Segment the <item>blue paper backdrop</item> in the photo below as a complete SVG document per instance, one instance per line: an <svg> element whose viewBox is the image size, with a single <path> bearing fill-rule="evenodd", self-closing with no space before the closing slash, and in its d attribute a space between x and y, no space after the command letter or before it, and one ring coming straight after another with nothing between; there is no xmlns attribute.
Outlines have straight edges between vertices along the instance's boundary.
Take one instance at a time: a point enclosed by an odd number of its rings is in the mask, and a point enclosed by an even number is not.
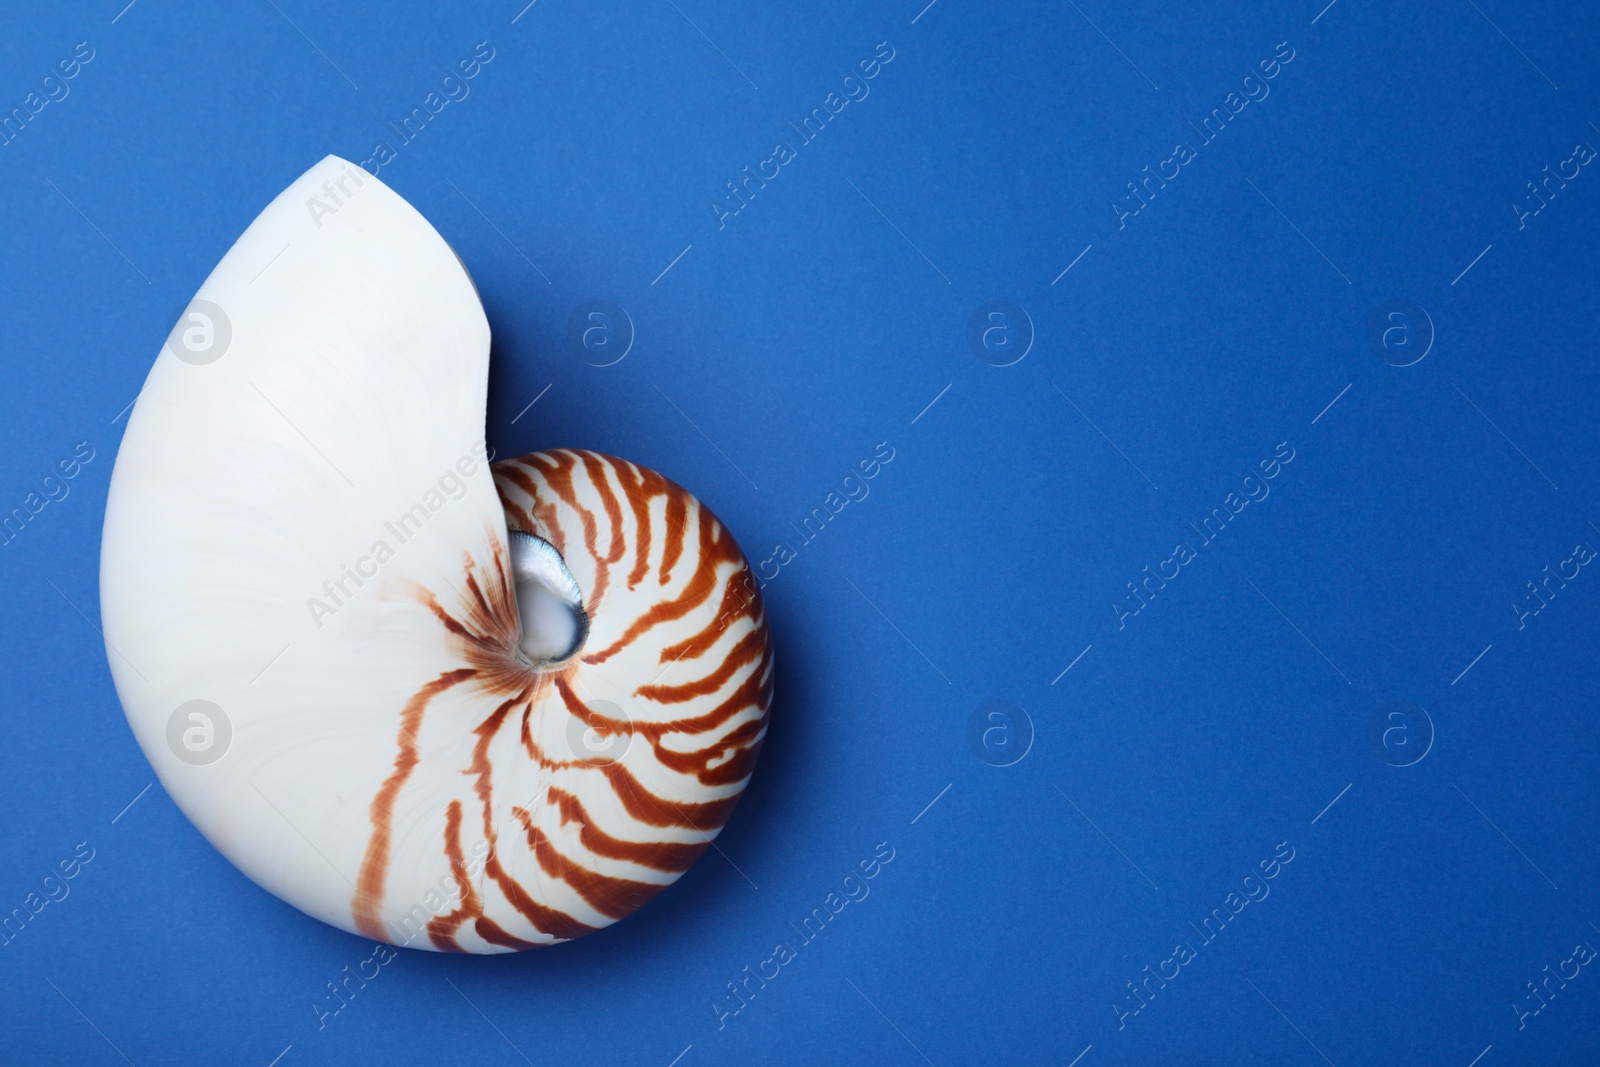
<svg viewBox="0 0 1600 1067"><path fill-rule="evenodd" d="M711 0L432 4L11 2L0 39L0 214L5 226L0 509L20 508L75 447L93 456L0 546L4 708L0 911L37 905L63 861L75 875L0 947L0 1059L12 1064L631 1063L1447 1064L1590 1063L1600 1060L1595 760L1600 757L1596 444L1600 101L1595 9L1541 2L929 3L741 5ZM373 946L308 919L250 884L201 839L160 789L122 719L96 627L99 529L125 412L177 313L241 230L291 180L328 152L371 166L436 225L473 271L495 334L488 440L503 455L565 444L625 455L668 473L711 503L762 569L781 662L770 736L754 781L716 851L636 917L578 943L510 958L402 953L333 1015L313 1007ZM568 320L589 301L614 303L607 338L634 338L619 364L569 342ZM880 449L893 451L864 498L836 508L845 475ZM874 852L893 855L855 902L829 896ZM798 925L841 907L808 943ZM817 507L831 516L807 541L802 522ZM472 79L444 80L478 52Z"/></svg>

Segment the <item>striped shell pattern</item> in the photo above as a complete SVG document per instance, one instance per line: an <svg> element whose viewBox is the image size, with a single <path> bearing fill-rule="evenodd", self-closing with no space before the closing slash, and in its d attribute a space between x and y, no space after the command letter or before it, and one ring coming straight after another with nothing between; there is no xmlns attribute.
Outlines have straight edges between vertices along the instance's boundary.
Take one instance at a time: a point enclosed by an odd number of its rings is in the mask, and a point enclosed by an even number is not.
<svg viewBox="0 0 1600 1067"><path fill-rule="evenodd" d="M476 287L461 258L413 206L359 166L328 156L279 193L220 258L162 347L126 420L109 491L101 546L100 605L107 659L129 727L167 795L206 840L259 887L314 918L362 936L433 951L499 953L564 941L618 921L676 880L721 830L748 779L765 735L774 664L758 584L730 532L692 495L652 470L591 452L552 450L490 465L486 433L492 332ZM271 905L244 895L231 906L267 921ZM333 196L337 212L307 210Z"/></svg>
<svg viewBox="0 0 1600 1067"><path fill-rule="evenodd" d="M630 914L678 878L719 832L746 785L764 736L772 691L773 659L761 599L741 550L710 510L673 482L636 464L592 452L561 450L500 462L493 470L510 529L538 535L556 548L579 585L591 626L583 649L563 667L532 670L516 655L517 619L507 562L500 554L483 565L468 559L451 611L435 591L416 589L459 654L459 664L422 687L399 714L394 769L371 804L373 826L352 906L357 929L374 938L451 951L488 952L523 949L581 936ZM393 905L409 886L392 885L388 861L395 827L432 836L457 879L449 911L424 898L408 911ZM454 717L462 701L483 710L469 725Z"/></svg>

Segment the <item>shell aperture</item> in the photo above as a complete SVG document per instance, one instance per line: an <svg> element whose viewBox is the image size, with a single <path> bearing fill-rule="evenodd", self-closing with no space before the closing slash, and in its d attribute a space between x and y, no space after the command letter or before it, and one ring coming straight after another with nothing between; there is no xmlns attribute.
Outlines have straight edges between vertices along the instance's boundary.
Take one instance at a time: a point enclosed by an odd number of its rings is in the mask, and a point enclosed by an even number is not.
<svg viewBox="0 0 1600 1067"><path fill-rule="evenodd" d="M581 648L589 629L581 592L554 546L536 535L513 529L509 533L510 558L520 625L519 646L534 665L553 665L567 660Z"/></svg>
<svg viewBox="0 0 1600 1067"><path fill-rule="evenodd" d="M746 785L765 735L774 657L759 591L739 546L708 508L666 477L624 460L586 451L552 450L491 464L483 441L490 331L475 289L456 255L418 212L374 177L329 156L277 196L216 266L156 360L128 423L111 483L102 548L101 601L108 660L130 727L170 795L206 838L261 887L326 923L391 943L445 951L508 952L573 938L622 919L678 878L721 830Z"/></svg>

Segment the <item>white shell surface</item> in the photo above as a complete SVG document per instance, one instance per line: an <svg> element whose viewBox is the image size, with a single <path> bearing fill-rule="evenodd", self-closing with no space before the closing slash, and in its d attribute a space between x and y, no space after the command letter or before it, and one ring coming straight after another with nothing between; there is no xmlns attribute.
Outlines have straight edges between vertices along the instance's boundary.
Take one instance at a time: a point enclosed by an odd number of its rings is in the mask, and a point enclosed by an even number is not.
<svg viewBox="0 0 1600 1067"><path fill-rule="evenodd" d="M330 156L275 198L216 266L155 361L120 446L107 506L101 562L101 604L109 662L130 726L169 794L204 836L252 880L315 918L362 935L433 950L501 952L563 941L618 920L676 879L719 831L743 790L764 736L773 669L764 614L743 554L710 512L670 481L627 462L586 452L537 453L490 470L483 437L490 332L474 287L459 259L419 213L371 175ZM537 671L517 656L518 624L507 550L507 507L521 528L557 545L586 599L593 645L563 664Z"/></svg>
<svg viewBox="0 0 1600 1067"><path fill-rule="evenodd" d="M179 340L162 347L130 418L111 483L102 547L101 605L110 663L127 718L168 793L203 834L257 884L326 922L351 929L350 900L370 826L367 804L394 761L392 712L438 672L443 652L433 620L420 604L381 596L384 586L459 571L463 550L488 559L505 523L483 447L489 328L472 283L450 247L410 205L360 168L329 156L280 194L243 234L195 295L218 338L226 315L226 350L206 352L202 318L179 324L199 331L197 356ZM169 744L169 718L194 699L222 709L208 753ZM334 605L325 588L356 567L376 572L329 614L313 616L312 598ZM445 503L402 544L389 528L432 491ZM382 541L394 555L374 569L370 553ZM312 207L333 203L325 185L342 199L330 214Z"/></svg>

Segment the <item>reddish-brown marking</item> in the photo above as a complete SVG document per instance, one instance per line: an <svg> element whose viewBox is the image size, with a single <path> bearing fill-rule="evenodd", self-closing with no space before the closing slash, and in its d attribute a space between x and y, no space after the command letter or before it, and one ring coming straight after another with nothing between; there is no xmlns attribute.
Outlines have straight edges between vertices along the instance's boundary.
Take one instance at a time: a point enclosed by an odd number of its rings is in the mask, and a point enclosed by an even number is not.
<svg viewBox="0 0 1600 1067"><path fill-rule="evenodd" d="M555 685L568 711L588 726L608 732L623 733L644 738L650 745L657 762L678 773L695 774L704 785L713 786L735 784L749 773L740 769L754 763L754 753L749 747L712 769L709 764L731 748L740 748L758 740L765 727L765 717L742 724L723 738L708 743L708 747L693 751L674 750L664 744L666 734L698 734L717 729L736 714L749 707L765 707L760 701L770 697L771 678L765 669L768 661L764 659L731 696L710 713L692 718L662 722L638 722L605 716L584 703L563 679Z"/></svg>
<svg viewBox="0 0 1600 1067"><path fill-rule="evenodd" d="M522 493L528 500L527 506L518 505L519 521L524 517L532 520L525 527L509 526L509 528L543 537L555 547L558 553L565 555L568 550L568 537L559 520L559 514L554 502L540 496L536 484L525 465L519 460L512 460L496 467L497 478L503 476L505 482L497 482L503 504L511 499L506 488L507 483Z"/></svg>
<svg viewBox="0 0 1600 1067"><path fill-rule="evenodd" d="M533 900L500 864L497 853L498 845L494 827L492 804L491 764L487 754L488 747L515 700L514 698L500 705L490 717L475 730L480 739L475 747L471 773L477 777L475 789L483 808L483 827L490 848L485 860L485 871L496 883L509 901L535 929L558 938L569 939L591 932L593 928L560 911Z"/></svg>
<svg viewBox="0 0 1600 1067"><path fill-rule="evenodd" d="M765 709L770 706L773 682L771 648L764 648L760 664L745 679L737 689L719 705L701 716L685 720L680 720L675 724L689 732L698 732L720 725L744 708L752 706L763 709L761 720L765 721Z"/></svg>
<svg viewBox="0 0 1600 1067"><path fill-rule="evenodd" d="M489 943L516 950L544 947L542 943L530 942L511 935L492 920L484 916L480 916L475 919L473 924L475 932L484 940Z"/></svg>
<svg viewBox="0 0 1600 1067"><path fill-rule="evenodd" d="M705 602L709 597L715 585L717 564L728 560L725 546L721 545L717 529L710 523L702 522L700 529L701 560L694 575L677 598L671 601L657 603L642 616L634 620L620 637L605 649L582 657L585 664L596 665L604 662L656 625L681 618ZM668 662L664 656L660 662Z"/></svg>
<svg viewBox="0 0 1600 1067"><path fill-rule="evenodd" d="M667 538L664 551L659 582L663 586L669 582L672 570L681 556L684 547L687 530L687 494L680 491L668 494L667 505L664 524Z"/></svg>
<svg viewBox="0 0 1600 1067"><path fill-rule="evenodd" d="M547 875L565 881L596 911L613 919L621 919L652 899L667 885L606 876L593 871L563 855L542 831L533 825L530 814L524 808L516 807L511 810L523 825L528 846Z"/></svg>
<svg viewBox="0 0 1600 1067"><path fill-rule="evenodd" d="M594 566L593 587L585 591L593 614L606 590L610 568L629 556L623 499L633 517L635 541L627 584L631 590L648 574L652 543L661 543L660 585L667 585L695 537L694 571L674 599L651 604L612 645L555 671L532 671L518 651L519 622L508 559L490 530L496 551L485 566L465 556L459 611L447 611L430 590L413 590L455 642L464 666L423 686L402 709L396 764L371 805L374 826L353 905L358 930L383 939L379 917L390 860L393 807L417 763L420 722L433 696L465 680L497 704L489 716L472 727L477 737L469 769L489 846L483 872L532 928L563 940L589 932L593 927L532 897L501 865L495 833L492 742L505 729L519 729L526 757L549 770L568 769L601 775L631 819L642 825L699 832L702 842L634 841L612 836L595 826L576 793L549 786L544 804L556 807L563 826L576 824L578 839L588 854L635 864L671 875L683 871L702 853L738 801L738 793L707 802L678 804L651 791L621 762L599 759L553 760L533 742L532 714L558 714L547 701L558 694L563 712L594 729L622 731L646 739L657 766L715 789L737 788L747 779L762 745L772 690L772 662L764 611L743 556L714 515L670 480L621 460L595 453L560 451L501 462L493 468L508 527L543 536L563 555L581 550L562 518L582 524L582 549ZM713 709L670 721L616 721L594 711L575 695L584 669L603 662L653 627L690 617L698 631L676 640L661 653L660 663L698 665L703 676L686 684L643 684L636 694L663 706L699 700L733 683L731 691ZM543 874L566 883L599 914L615 920L635 909L664 888L652 882L602 875L562 853L536 825L533 811L512 809ZM435 948L460 951L459 932L467 922L486 943L520 950L538 945L511 934L483 913L489 902L467 876L461 846L462 800L451 799L447 809L443 849L462 897L459 906L426 927ZM742 618L752 622L726 654L703 664L721 636ZM657 495L665 498L663 533L654 534L650 506ZM669 736L699 744L687 752L666 747ZM700 621L713 601L719 605L711 621ZM727 730L730 720L753 711L755 715Z"/></svg>
<svg viewBox="0 0 1600 1067"><path fill-rule="evenodd" d="M507 500L504 488L500 487L500 497L507 513L508 529L531 533L535 531L536 524L532 514L521 504Z"/></svg>
<svg viewBox="0 0 1600 1067"><path fill-rule="evenodd" d="M612 543L605 558L606 564L614 564L622 559L626 547L621 509L606 474L607 458L594 453L584 452L578 454L591 483L600 497L612 530Z"/></svg>
<svg viewBox="0 0 1600 1067"><path fill-rule="evenodd" d="M646 685L636 690L637 695L664 704L681 703L698 697L711 695L719 690L739 668L763 655L766 649L766 634L759 630L752 630L731 649L713 672L695 681L678 685Z"/></svg>
<svg viewBox="0 0 1600 1067"><path fill-rule="evenodd" d="M432 591L417 586L414 591L417 599L427 606L448 632L459 639L458 652L477 672L480 686L492 693L525 693L536 690L542 678L530 669L517 653L519 626L514 594L503 562L496 556L493 580L480 585L472 559L468 556L463 558L468 596L463 619L458 619L441 606Z"/></svg>
<svg viewBox="0 0 1600 1067"><path fill-rule="evenodd" d="M455 911L431 920L427 928L431 942L442 951L465 952L454 933L465 920L473 919L475 931L487 942L501 946L521 950L540 947L537 943L514 937L482 914L482 904L467 874L467 868L459 836L462 812L460 800L452 800L447 811L446 850L462 903Z"/></svg>
<svg viewBox="0 0 1600 1067"><path fill-rule="evenodd" d="M455 939L454 932L464 920L482 913L476 893L465 871L464 854L460 844L461 804L459 800L451 800L447 810L445 837L446 853L461 900L459 907L452 912L432 918L426 928L431 942L442 951L460 952L464 951Z"/></svg>
<svg viewBox="0 0 1600 1067"><path fill-rule="evenodd" d="M610 836L596 826L581 802L575 795L552 786L548 792L549 799L558 806L563 824L576 821L581 825L580 840L591 853L611 859L622 860L660 871L674 873L687 870L709 846L707 841L689 843L667 842L632 842Z"/></svg>
<svg viewBox="0 0 1600 1067"><path fill-rule="evenodd" d="M392 771L374 798L369 809L373 829L359 874L353 905L354 923L363 935L385 941L387 935L378 917L384 894L388 865L394 801L418 761L417 738L424 709L434 696L473 676L476 672L471 667L446 672L422 687L408 702L401 712L397 754Z"/></svg>
<svg viewBox="0 0 1600 1067"><path fill-rule="evenodd" d="M738 802L740 793L708 802L676 804L652 793L620 762L612 762L600 767L625 809L637 820L648 825L663 827L685 827L704 833L709 829L720 829Z"/></svg>
<svg viewBox="0 0 1600 1067"><path fill-rule="evenodd" d="M634 515L637 542L634 567L627 579L628 588L632 591L647 573L652 540L652 525L649 520L649 509L651 501L656 494L653 486L647 490L647 480L642 471L631 463L621 462L614 465Z"/></svg>
<svg viewBox="0 0 1600 1067"><path fill-rule="evenodd" d="M595 576L593 588L584 591L588 597L586 608L590 616L594 616L607 588L609 572L608 559L599 556L597 521L594 514L578 500L572 476L576 463L576 453L566 450L555 452L534 454L526 458L540 473L549 487L565 505L579 514L582 522L585 547L595 564ZM564 550L558 545L558 553Z"/></svg>
<svg viewBox="0 0 1600 1067"><path fill-rule="evenodd" d="M711 648L727 629L729 622L746 615L749 600L741 600L742 593L734 581L730 580L725 587L723 599L715 619L697 634L663 649L661 655L663 662L673 662L687 655L699 657Z"/></svg>

